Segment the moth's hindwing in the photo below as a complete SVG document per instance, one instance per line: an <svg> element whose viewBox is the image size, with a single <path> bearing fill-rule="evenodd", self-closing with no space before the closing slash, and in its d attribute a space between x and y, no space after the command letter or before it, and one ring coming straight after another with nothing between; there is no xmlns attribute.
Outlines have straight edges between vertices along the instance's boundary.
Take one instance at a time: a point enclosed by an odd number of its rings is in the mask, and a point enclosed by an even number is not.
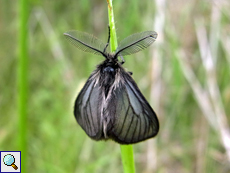
<svg viewBox="0 0 230 173"><path fill-rule="evenodd" d="M102 138L103 134L102 130L101 111L102 98L101 97L102 94L99 86L96 82L96 79L92 77L94 75L92 74L89 78L79 94L75 102L74 109L74 114L76 119L79 124L87 134L90 137L95 140L99 140Z"/></svg>
<svg viewBox="0 0 230 173"><path fill-rule="evenodd" d="M124 144L130 144L140 142L149 138L156 136L159 130L159 123L157 117L155 113L140 91L138 87L135 82L129 74L123 70L121 70L121 75L123 81L118 85L120 86L115 88L111 97L108 101L109 101L107 109L109 111L112 106L114 110L116 110L115 114L110 114L116 117L113 118L113 129L109 133L112 139L119 143Z"/></svg>

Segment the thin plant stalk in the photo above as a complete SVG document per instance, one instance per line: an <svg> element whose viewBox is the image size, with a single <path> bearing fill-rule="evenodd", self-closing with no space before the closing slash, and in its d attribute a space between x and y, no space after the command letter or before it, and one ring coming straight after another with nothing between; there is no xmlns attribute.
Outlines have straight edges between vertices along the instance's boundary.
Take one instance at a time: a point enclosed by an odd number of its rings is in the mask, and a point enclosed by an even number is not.
<svg viewBox="0 0 230 173"><path fill-rule="evenodd" d="M133 149L132 145L120 145L121 153L122 162L123 166L123 172L126 173L135 173L135 167L133 153ZM110 41L111 51L114 52L116 50L117 46L117 41L115 25L113 11L112 0L107 0L108 6L109 23L110 29Z"/></svg>
<svg viewBox="0 0 230 173"><path fill-rule="evenodd" d="M154 110L160 114L162 113L161 101L163 94L162 90L164 83L162 80L163 62L162 63L163 56L163 52L161 48L163 47L164 41L164 33L166 13L166 0L156 0L155 2L154 0L156 7L155 18L153 23L153 30L156 30L160 39L158 38L154 49L152 49L152 61L151 80L151 84L150 101L154 107ZM156 140L148 140L147 143L147 151L146 172L156 172L157 170L157 163L158 159L157 154L157 144ZM170 171L169 169L165 172ZM167 169L166 167L163 169Z"/></svg>
<svg viewBox="0 0 230 173"><path fill-rule="evenodd" d="M19 149L21 152L21 168L22 172L26 172L26 168L27 158L26 159L27 151L27 108L28 88L28 52L27 35L28 9L28 0L20 0L19 3L19 44L18 75L18 79L17 83L18 87L18 108L19 122L18 120L19 126L19 130L18 141Z"/></svg>
<svg viewBox="0 0 230 173"><path fill-rule="evenodd" d="M210 49L211 44L208 42L208 38L206 37L207 33L203 24L202 25L201 21L199 26L197 22L196 25L196 34L197 32L198 43L201 55L202 62L207 75L207 84L211 102L215 103L213 107L213 111L215 114L215 119L217 122L217 128L221 138L223 145L225 148L227 156L228 161L230 162L230 138L229 127L227 118L222 101L219 88L217 83L216 66L215 59L216 59L212 53L211 48Z"/></svg>

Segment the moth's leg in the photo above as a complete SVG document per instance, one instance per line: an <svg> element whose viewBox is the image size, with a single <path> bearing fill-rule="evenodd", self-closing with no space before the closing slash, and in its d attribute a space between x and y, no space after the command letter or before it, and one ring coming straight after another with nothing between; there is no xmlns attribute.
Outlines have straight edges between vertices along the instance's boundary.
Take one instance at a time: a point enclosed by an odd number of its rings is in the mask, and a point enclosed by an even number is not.
<svg viewBox="0 0 230 173"><path fill-rule="evenodd" d="M124 64L125 62L125 60L124 60L123 56L120 55L121 61L122 59L121 64Z"/></svg>
<svg viewBox="0 0 230 173"><path fill-rule="evenodd" d="M108 40L103 52L104 53L105 53L110 41L110 26L108 24Z"/></svg>
<svg viewBox="0 0 230 173"><path fill-rule="evenodd" d="M131 75L134 73L129 71L128 73Z"/></svg>

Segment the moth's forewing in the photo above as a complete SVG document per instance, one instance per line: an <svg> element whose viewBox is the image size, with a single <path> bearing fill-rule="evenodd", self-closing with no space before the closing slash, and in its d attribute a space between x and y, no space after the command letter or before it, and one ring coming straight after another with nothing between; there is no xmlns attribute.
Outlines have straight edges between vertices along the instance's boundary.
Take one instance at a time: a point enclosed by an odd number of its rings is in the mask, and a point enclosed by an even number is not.
<svg viewBox="0 0 230 173"><path fill-rule="evenodd" d="M95 140L99 140L103 138L102 136L103 136L101 116L102 96L102 92L97 82L97 78L95 75L96 72L94 71L89 78L79 94L75 102L74 109L74 114L76 119L79 124L87 134L90 137Z"/></svg>
<svg viewBox="0 0 230 173"><path fill-rule="evenodd" d="M113 120L113 127L108 133L110 137L117 142L123 144L130 144L140 142L149 138L156 136L159 130L159 123L157 117L155 113L140 91L138 87L135 82L130 75L121 68L120 73L119 72L120 78L119 87L114 88L111 97L107 99L108 104L107 108L109 112L111 107L112 109L117 111L115 112L108 113L112 116L114 116Z"/></svg>

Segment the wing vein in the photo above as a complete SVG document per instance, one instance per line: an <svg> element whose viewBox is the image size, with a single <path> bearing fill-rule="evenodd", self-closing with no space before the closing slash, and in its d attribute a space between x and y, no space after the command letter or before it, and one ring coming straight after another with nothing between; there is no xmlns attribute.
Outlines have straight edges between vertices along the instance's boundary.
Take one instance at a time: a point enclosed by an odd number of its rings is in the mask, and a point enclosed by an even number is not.
<svg viewBox="0 0 230 173"><path fill-rule="evenodd" d="M118 134L120 135L123 129L127 116L129 109L129 107L127 111L126 110L125 118L122 124L122 126L119 133Z"/></svg>
<svg viewBox="0 0 230 173"><path fill-rule="evenodd" d="M129 121L129 126L127 130L127 132L125 136L125 138L126 138L130 130L131 124L132 126L133 119L134 117L132 115L132 118L130 122Z"/></svg>

